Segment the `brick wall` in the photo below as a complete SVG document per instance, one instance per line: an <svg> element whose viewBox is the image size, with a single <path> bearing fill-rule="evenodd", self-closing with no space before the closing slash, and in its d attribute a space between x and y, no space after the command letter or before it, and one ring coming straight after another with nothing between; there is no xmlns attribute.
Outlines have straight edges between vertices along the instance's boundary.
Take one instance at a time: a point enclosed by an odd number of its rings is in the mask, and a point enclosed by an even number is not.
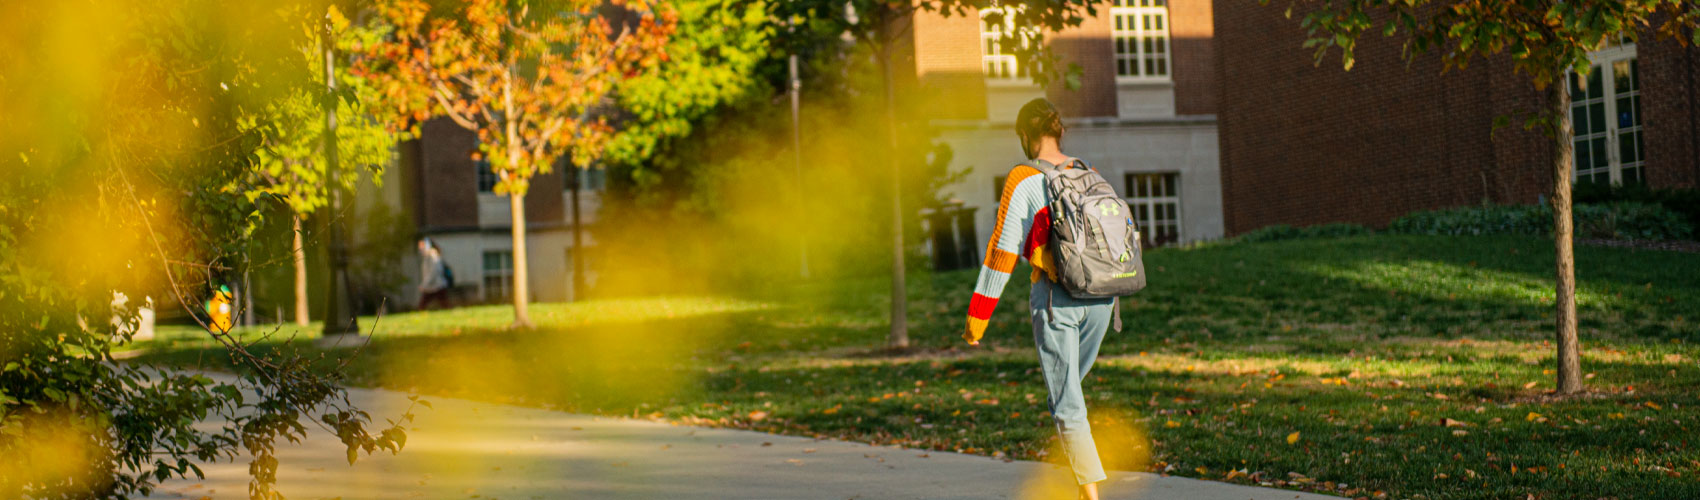
<svg viewBox="0 0 1700 500"><path fill-rule="evenodd" d="M1079 65L1083 70L1080 89L1069 90L1062 80L1047 86L1046 95L1065 117L1112 117L1117 115L1117 102L1113 45L1111 37L1112 21L1107 3L1098 8L1097 15L1086 17L1080 25L1047 35L1047 41L1062 59L1061 63L1065 68L1071 63Z"/></svg>
<svg viewBox="0 0 1700 500"><path fill-rule="evenodd" d="M1441 74L1439 59L1430 56L1406 65L1396 41L1368 35L1361 41L1353 71L1343 71L1336 52L1320 65L1315 65L1297 20L1284 18L1282 8L1235 0L1220 0L1214 8L1222 176L1226 231L1233 235L1267 225L1347 222L1379 226L1409 211L1481 203L1531 203L1551 185L1545 162L1550 150L1540 135L1514 127L1492 132L1494 116L1521 106L1528 110L1541 102L1539 94L1519 76L1511 75L1506 61L1478 61L1467 70Z"/></svg>
<svg viewBox="0 0 1700 500"><path fill-rule="evenodd" d="M417 171L419 202L417 210L421 231L444 228L469 228L478 226L476 175L470 155L476 150L477 136L446 118L438 118L421 123L420 138L416 141L419 149Z"/></svg>
<svg viewBox="0 0 1700 500"><path fill-rule="evenodd" d="M943 119L985 119L987 114L986 105L986 88L981 65L980 30L978 14L972 13L948 17L935 12L924 12L913 15L913 25L908 38L912 40L915 70L920 86L919 92L927 97L916 101L921 103L923 115Z"/></svg>
<svg viewBox="0 0 1700 500"><path fill-rule="evenodd" d="M1211 0L1169 0L1172 70L1171 74L1174 84L1175 113L1179 115L1213 114L1217 112L1217 93L1213 11Z"/></svg>
<svg viewBox="0 0 1700 500"><path fill-rule="evenodd" d="M403 145L402 166L411 179L403 184L414 192L410 199L416 223L423 232L473 229L479 226L477 171L471 156L477 145L476 135L445 118L437 118L421 124L421 138ZM560 225L566 220L562 194L564 188L562 168L556 168L550 173L533 177L525 202L528 225Z"/></svg>
<svg viewBox="0 0 1700 500"><path fill-rule="evenodd" d="M986 86L981 67L980 25L977 12L949 17L936 13L919 13L913 19L913 29L906 42L912 43L915 69L927 116L950 119L987 119ZM1112 117L1118 115L1110 3L1103 2L1095 15L1087 16L1081 25L1047 35L1047 40L1066 64L1073 63L1082 67L1081 88L1071 91L1059 82L1048 87L1045 93L1067 117ZM1178 114L1215 114L1217 98L1212 0L1170 0L1170 15L1172 74L1175 87L1175 109Z"/></svg>
<svg viewBox="0 0 1700 500"><path fill-rule="evenodd" d="M1637 46L1642 82L1642 105L1646 159L1644 166L1648 185L1658 187L1700 187L1700 122L1700 112L1696 86L1700 84L1700 48L1682 46L1676 41L1643 34Z"/></svg>
<svg viewBox="0 0 1700 500"><path fill-rule="evenodd" d="M564 190L566 186L564 180L569 173L566 169L574 168L570 161L562 160L549 173L537 175L531 178L528 193L525 199L527 226L558 226L569 222L566 217Z"/></svg>

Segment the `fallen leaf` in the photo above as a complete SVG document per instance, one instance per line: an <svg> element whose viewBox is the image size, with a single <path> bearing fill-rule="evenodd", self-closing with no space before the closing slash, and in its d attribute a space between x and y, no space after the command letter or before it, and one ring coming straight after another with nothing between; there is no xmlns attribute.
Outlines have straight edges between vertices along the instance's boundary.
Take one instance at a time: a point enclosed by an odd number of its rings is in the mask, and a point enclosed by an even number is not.
<svg viewBox="0 0 1700 500"><path fill-rule="evenodd" d="M1287 436L1286 439L1287 444L1291 445L1295 444L1300 438L1300 432L1296 431Z"/></svg>
<svg viewBox="0 0 1700 500"><path fill-rule="evenodd" d="M1440 419L1440 424L1444 427L1465 427L1469 425L1464 422L1453 419L1447 418Z"/></svg>
<svg viewBox="0 0 1700 500"><path fill-rule="evenodd" d="M1526 389L1531 389L1537 386L1538 385L1538 381L1532 381L1522 386Z"/></svg>
<svg viewBox="0 0 1700 500"><path fill-rule="evenodd" d="M757 411L753 411L748 414L749 419L753 421L760 421L765 420L768 416L768 412L759 410Z"/></svg>

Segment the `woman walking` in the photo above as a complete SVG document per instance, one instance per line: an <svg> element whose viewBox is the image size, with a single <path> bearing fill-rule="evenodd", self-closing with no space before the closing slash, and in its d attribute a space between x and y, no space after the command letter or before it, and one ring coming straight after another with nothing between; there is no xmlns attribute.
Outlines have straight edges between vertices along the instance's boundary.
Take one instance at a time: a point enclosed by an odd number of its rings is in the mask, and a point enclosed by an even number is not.
<svg viewBox="0 0 1700 500"><path fill-rule="evenodd" d="M446 264L443 260L440 247L430 238L421 238L417 244L421 267L420 271L421 281L418 287L419 299L416 310L430 310L434 304L439 307L450 307L449 294L453 284Z"/></svg>
<svg viewBox="0 0 1700 500"><path fill-rule="evenodd" d="M1051 221L1044 176L1038 168L1024 163L1012 168L1002 189L995 224L970 304L964 339L976 346L984 335L990 317L1018 259L1024 258L1032 265L1030 304L1033 334L1049 396L1048 405L1062 440L1063 449L1079 485L1079 498L1098 500L1097 483L1106 478L1089 425L1081 383L1094 362L1113 314L1113 299L1078 299L1059 289L1053 257L1047 253ZM1043 162L1056 169L1090 168L1059 150L1064 129L1057 109L1042 97L1025 104L1018 113L1016 130L1023 150L1030 162Z"/></svg>

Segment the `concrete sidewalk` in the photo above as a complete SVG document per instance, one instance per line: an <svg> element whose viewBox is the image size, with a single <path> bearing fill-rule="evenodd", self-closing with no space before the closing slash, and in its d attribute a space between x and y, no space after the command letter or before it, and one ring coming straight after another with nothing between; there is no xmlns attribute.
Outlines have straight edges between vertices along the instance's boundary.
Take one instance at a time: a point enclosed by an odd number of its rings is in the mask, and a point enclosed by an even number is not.
<svg viewBox="0 0 1700 500"><path fill-rule="evenodd" d="M364 456L351 467L340 442L313 425L311 438L298 445L279 443L279 490L290 499L488 498L509 499L611 498L616 499L683 498L735 499L852 498L865 499L898 498L951 499L1024 498L1042 484L1066 486L1071 476L1059 467L1033 462L1006 462L985 457L775 435L746 431L679 426L662 423L604 418L427 396L435 409L419 408L405 450L399 455ZM1246 500L1316 500L1336 497L1140 473L1115 472L1101 487L1107 499ZM149 499L246 498L247 466L245 459L239 463L202 464L206 479L166 481ZM349 396L378 420L398 415L408 402L403 394L381 390L352 389Z"/></svg>

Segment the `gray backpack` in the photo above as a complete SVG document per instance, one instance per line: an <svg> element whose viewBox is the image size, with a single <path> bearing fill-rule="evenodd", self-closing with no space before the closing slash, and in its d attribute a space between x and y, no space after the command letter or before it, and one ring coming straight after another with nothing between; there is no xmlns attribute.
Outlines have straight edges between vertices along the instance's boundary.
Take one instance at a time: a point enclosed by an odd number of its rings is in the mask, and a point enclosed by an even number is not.
<svg viewBox="0 0 1700 500"><path fill-rule="evenodd" d="M1074 298L1117 298L1137 292L1146 286L1139 231L1134 222L1130 208L1105 179L1078 158L1070 168L1060 168L1042 160L1034 160L1032 164L1044 175L1051 223L1049 246L1056 269L1057 283ZM1119 301L1116 301L1117 311L1113 319L1114 328L1120 332Z"/></svg>

